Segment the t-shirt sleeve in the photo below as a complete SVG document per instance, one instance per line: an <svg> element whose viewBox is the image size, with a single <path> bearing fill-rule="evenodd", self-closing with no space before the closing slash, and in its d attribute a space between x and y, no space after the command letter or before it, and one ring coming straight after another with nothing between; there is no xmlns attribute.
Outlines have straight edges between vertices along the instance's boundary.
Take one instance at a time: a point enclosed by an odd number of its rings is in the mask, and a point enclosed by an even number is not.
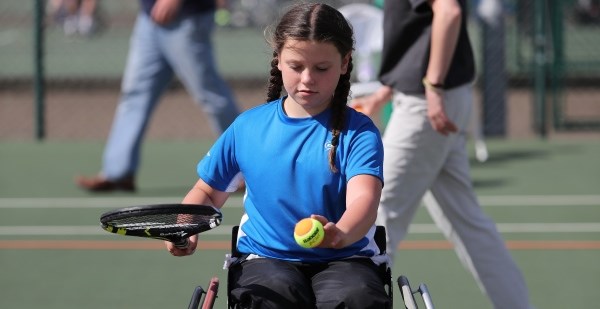
<svg viewBox="0 0 600 309"><path fill-rule="evenodd" d="M197 174L202 180L215 189L226 192L234 192L237 188L237 181L240 171L237 163L235 151L235 132L234 125L231 125L217 140L210 149L208 153L201 159L197 166Z"/></svg>
<svg viewBox="0 0 600 309"><path fill-rule="evenodd" d="M381 137L379 131L375 125L371 123L366 123L358 130L357 130L351 140L349 151L348 163L346 171L346 176L348 180L354 176L363 174L372 175L378 178L383 182L383 146Z"/></svg>

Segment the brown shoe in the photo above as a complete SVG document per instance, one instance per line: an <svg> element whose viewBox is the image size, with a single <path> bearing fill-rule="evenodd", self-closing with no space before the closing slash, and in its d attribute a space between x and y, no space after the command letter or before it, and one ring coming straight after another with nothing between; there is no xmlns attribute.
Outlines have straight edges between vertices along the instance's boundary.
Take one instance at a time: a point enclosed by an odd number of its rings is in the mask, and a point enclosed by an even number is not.
<svg viewBox="0 0 600 309"><path fill-rule="evenodd" d="M107 192L120 190L123 191L132 192L136 191L136 189L133 177L130 176L117 181L112 181L105 178L101 176L96 176L92 177L78 177L76 180L76 184L83 189L93 192Z"/></svg>

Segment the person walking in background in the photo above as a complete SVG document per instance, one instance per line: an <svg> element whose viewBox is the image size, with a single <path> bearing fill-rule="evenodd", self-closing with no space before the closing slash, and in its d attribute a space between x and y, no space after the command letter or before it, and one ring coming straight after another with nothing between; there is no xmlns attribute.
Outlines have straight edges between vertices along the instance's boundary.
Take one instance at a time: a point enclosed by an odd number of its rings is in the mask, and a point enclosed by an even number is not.
<svg viewBox="0 0 600 309"><path fill-rule="evenodd" d="M350 105L359 106L366 115L376 115L381 107L391 99L394 107L383 137L384 147L384 177L386 184L382 191L377 223L386 226L388 254L393 254L406 234L410 223L425 194L429 189L433 202L425 203L432 218L454 246L459 257L497 309L531 308L526 284L521 272L508 251L494 223L482 210L473 189L466 145L466 132L473 103L473 83L475 76L474 58L467 31L466 0L387 0L384 4L384 39L379 78L383 85L372 95L355 99Z"/></svg>
<svg viewBox="0 0 600 309"><path fill-rule="evenodd" d="M215 0L140 0L141 8L136 20L130 43L130 48L121 88L121 98L115 114L110 134L104 151L102 169L98 176L90 177L77 177L76 182L81 188L91 191L136 191L135 177L140 161L141 143L150 118L161 96L168 86L175 73L195 101L209 118L209 124L216 135L220 135L233 121L239 115L239 110L229 87L219 74L215 62L211 37L214 27Z"/></svg>
<svg viewBox="0 0 600 309"><path fill-rule="evenodd" d="M51 14L57 23L61 25L65 34L68 36L79 34L85 37L90 37L98 31L100 26L100 21L98 4L98 0L50 0L51 10Z"/></svg>
<svg viewBox="0 0 600 309"><path fill-rule="evenodd" d="M267 102L242 113L218 139L197 166L199 179L183 200L183 204L202 204L223 207L240 172L246 179L246 195L236 248L243 256L230 264L230 307L242 308L392 308L392 300L384 290L384 279L377 265L387 260L374 243L375 222L382 185L383 148L379 131L371 119L347 106L350 83L354 42L352 29L340 12L328 5L317 3L301 3L293 6L285 13L273 31L270 43L273 49L267 98ZM303 248L295 242L292 231L299 220L307 217L315 218L324 225L325 237L316 248ZM188 248L178 248L166 241L167 250L174 256L191 255L196 249L198 235L193 235Z"/></svg>

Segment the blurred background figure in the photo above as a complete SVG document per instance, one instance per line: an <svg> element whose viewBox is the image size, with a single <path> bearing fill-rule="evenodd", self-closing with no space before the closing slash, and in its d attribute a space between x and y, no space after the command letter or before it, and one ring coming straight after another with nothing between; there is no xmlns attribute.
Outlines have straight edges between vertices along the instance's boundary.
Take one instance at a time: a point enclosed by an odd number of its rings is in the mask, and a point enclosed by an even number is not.
<svg viewBox="0 0 600 309"><path fill-rule="evenodd" d="M474 81L476 76L474 55L467 29L467 0L456 0L388 0L384 2L383 35L383 46L378 80L383 84L372 94L354 99L350 106L359 106L366 115L372 116L391 100L394 108L383 135L385 157L383 169L386 184L382 191L376 223L386 227L388 253L393 263L398 246L407 234L409 226L422 200L431 218L453 246L458 257L496 309L511 308L530 309L528 291L524 277L507 249L494 221L483 212L473 188L468 154L466 150L466 133L472 114Z"/></svg>
<svg viewBox="0 0 600 309"><path fill-rule="evenodd" d="M574 18L578 23L583 24L600 24L600 0L577 0L574 10Z"/></svg>
<svg viewBox="0 0 600 309"><path fill-rule="evenodd" d="M377 80L377 56L381 51L383 44L383 13L381 9L373 5L362 3L352 3L339 8L340 12L349 20L353 27L356 42L355 51L355 58L357 70L356 74L356 78L359 83L365 83L372 82ZM375 91L378 87L380 83L376 83L375 87L369 91ZM356 95L356 89L353 89L352 93Z"/></svg>
<svg viewBox="0 0 600 309"><path fill-rule="evenodd" d="M50 2L51 8L51 14L55 22L61 25L65 34L68 36L79 35L86 37L90 37L99 30L100 20L97 0L53 0Z"/></svg>
<svg viewBox="0 0 600 309"><path fill-rule="evenodd" d="M131 37L129 53L121 86L121 98L115 114L110 134L104 151L102 168L98 175L90 177L77 177L76 184L84 190L95 192L119 191L136 191L135 180L141 158L141 144L151 117L160 99L172 80L176 75L194 100L208 117L208 121L215 136L219 136L237 116L239 111L231 90L218 71L213 51L212 35L215 25L215 17L216 4L215 0L139 0L140 8Z"/></svg>

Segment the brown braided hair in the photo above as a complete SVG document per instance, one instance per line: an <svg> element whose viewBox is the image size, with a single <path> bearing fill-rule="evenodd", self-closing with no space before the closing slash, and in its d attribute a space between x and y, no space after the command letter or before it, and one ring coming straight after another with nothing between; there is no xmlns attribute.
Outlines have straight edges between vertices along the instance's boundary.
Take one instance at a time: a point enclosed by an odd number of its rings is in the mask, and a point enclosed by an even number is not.
<svg viewBox="0 0 600 309"><path fill-rule="evenodd" d="M328 5L320 3L302 3L293 6L282 16L268 40L273 49L269 81L267 88L267 103L279 98L283 89L283 81L281 72L278 68L278 57L287 39L311 41L333 44L342 56L350 54L354 49L353 31L349 23L339 11ZM336 173L338 171L335 165L337 148L339 144L339 138L345 124L346 106L350 91L350 80L353 67L352 57L350 57L347 70L340 78L331 101L332 115L330 122L332 137L331 142L332 146L329 152L329 166L332 172Z"/></svg>

